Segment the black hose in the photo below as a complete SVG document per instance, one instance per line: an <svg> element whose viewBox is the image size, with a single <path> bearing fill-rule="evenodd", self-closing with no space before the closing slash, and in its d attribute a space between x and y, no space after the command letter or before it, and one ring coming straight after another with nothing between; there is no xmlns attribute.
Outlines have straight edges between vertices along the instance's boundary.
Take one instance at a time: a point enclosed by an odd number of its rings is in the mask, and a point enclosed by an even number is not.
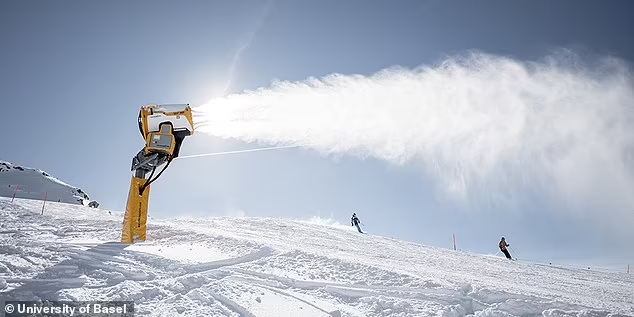
<svg viewBox="0 0 634 317"><path fill-rule="evenodd" d="M145 189L153 182L161 176L161 175L167 168L171 162L172 160L172 158L170 158L167 163L154 179L151 179L156 167L153 168L152 172L148 178L150 180L144 184L140 189L139 195L142 196Z"/></svg>

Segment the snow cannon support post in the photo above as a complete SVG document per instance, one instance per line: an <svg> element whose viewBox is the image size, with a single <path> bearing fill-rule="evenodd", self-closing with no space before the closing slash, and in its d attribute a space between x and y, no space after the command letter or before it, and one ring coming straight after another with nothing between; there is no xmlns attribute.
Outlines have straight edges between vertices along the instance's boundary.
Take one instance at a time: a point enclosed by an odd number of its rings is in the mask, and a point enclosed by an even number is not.
<svg viewBox="0 0 634 317"><path fill-rule="evenodd" d="M133 174L131 181L123 224L121 239L121 243L132 243L146 240L147 223L150 189L150 184L156 180L169 165L174 158L178 157L181 145L185 137L194 134L194 126L190 104L173 104L171 105L148 105L141 108L138 117L139 130L145 141L145 145L132 160L131 170ZM159 173L154 177L157 168L163 166Z"/></svg>

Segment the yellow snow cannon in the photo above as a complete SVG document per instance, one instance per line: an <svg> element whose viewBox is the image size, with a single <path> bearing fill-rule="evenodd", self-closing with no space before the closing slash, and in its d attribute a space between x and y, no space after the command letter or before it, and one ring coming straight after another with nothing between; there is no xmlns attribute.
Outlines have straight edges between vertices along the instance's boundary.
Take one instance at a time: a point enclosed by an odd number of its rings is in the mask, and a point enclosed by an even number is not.
<svg viewBox="0 0 634 317"><path fill-rule="evenodd" d="M121 243L132 243L146 240L148 203L149 203L150 186L166 169L174 158L178 157L183 140L187 136L193 135L194 127L191 107L187 104L171 104L167 105L147 105L142 107L139 112L138 121L139 130L145 140L145 145L132 160L131 170L133 174L124 218ZM163 167L158 174L154 175L158 167Z"/></svg>

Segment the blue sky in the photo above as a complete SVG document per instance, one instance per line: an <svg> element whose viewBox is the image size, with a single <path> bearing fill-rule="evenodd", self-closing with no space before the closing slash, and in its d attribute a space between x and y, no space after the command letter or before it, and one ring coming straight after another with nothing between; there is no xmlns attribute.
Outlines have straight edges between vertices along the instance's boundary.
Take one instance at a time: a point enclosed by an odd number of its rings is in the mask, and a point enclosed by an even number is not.
<svg viewBox="0 0 634 317"><path fill-rule="evenodd" d="M140 106L153 103L181 103L202 104L220 94L231 76L230 93L267 86L275 79L294 81L335 73L368 75L395 64L410 67L437 62L446 56L474 49L524 60L539 58L558 48L569 48L588 56L612 55L631 61L634 57L632 3L625 1L598 2L594 1L488 1L468 2L446 1L144 1L6 1L0 2L0 102L3 112L0 130L4 136L0 159L39 168L83 189L104 208L124 210L129 183L131 159L143 145L135 120ZM300 148L275 151L184 160L172 165L152 187L150 216L165 217L192 215L236 215L307 218L318 215L347 223L351 212L356 211L369 232L450 248L452 232L457 234L459 249L495 254L500 236L506 236L519 257L544 261L575 257L610 259L622 264L634 260L633 236L619 236L587 219L560 212L558 202L537 198L521 212L494 210L474 212L435 198L430 180L422 176L417 165L393 166L381 161L344 157L334 160ZM183 155L247 148L243 143L198 135L185 140Z"/></svg>

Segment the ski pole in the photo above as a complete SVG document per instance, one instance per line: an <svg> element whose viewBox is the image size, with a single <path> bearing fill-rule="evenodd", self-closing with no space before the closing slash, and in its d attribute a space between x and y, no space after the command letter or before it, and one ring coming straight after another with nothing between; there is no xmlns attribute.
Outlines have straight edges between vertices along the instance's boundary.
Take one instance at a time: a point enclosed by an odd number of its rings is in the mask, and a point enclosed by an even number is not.
<svg viewBox="0 0 634 317"><path fill-rule="evenodd" d="M516 249L513 249L509 246L508 248L513 252L516 258L518 257L518 253L514 250Z"/></svg>

